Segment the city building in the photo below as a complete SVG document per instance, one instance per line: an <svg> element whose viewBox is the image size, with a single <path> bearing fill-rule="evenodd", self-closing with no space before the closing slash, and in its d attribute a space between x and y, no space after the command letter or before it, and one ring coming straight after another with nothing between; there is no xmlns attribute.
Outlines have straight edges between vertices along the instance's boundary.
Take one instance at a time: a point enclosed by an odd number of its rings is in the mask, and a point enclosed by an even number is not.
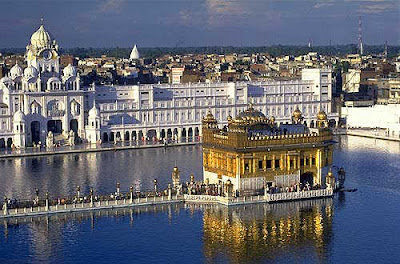
<svg viewBox="0 0 400 264"><path fill-rule="evenodd" d="M74 65L69 64L62 69L61 64L75 58L66 56L60 63L59 46L42 25L32 36L25 55L26 66L25 70L17 62L6 76L0 79L0 148L21 147L40 145L50 146L55 143L69 143L79 140L90 143L113 142L125 140L160 139L175 139L201 137L201 126L202 118L210 110L217 120L226 125L226 117L235 116L244 111L249 103L266 116L273 116L278 124L283 124L291 121L291 113L298 108L302 111L304 118L303 122L311 127L315 126L318 111L326 111L331 126L338 122L338 115L332 111L332 72L330 68L303 69L298 79L237 82L202 82L179 84L184 68L174 67L184 61L194 61L190 58L168 57L172 70L177 69L177 75L173 75L172 84L110 85L92 85L81 87L81 77ZM106 74L123 70L112 57L103 56L99 58L91 58L84 61L79 61L77 65L97 67L97 75L102 68ZM136 45L132 51L134 59L140 57ZM251 56L238 55L241 61L249 61ZM113 75L106 78L114 79Z"/></svg>
<svg viewBox="0 0 400 264"><path fill-rule="evenodd" d="M201 136L201 126L202 118L210 111L221 124L227 125L226 117L235 116L246 109L248 104L252 103L255 109L259 110L267 116L273 116L278 124L283 124L291 121L293 111L298 108L302 111L304 118L303 122L314 128L319 111L326 111L330 126L336 126L338 119L338 115L332 112L332 96L331 69L304 69L302 73L302 79L287 81L253 82L221 83L165 84L110 86L92 86L87 89L86 105L91 109L94 101L99 109L101 142L114 141L147 139L176 139Z"/></svg>
<svg viewBox="0 0 400 264"><path fill-rule="evenodd" d="M48 135L55 136L55 140L61 141L72 137L84 137L84 93L80 86L80 78L74 66L68 65L61 74L59 62L58 44L45 29L43 23L36 32L34 32L27 47L25 57L27 66L24 70L18 63L13 66L7 76L0 79L0 148L9 147L23 147L35 144L45 144Z"/></svg>
<svg viewBox="0 0 400 264"><path fill-rule="evenodd" d="M325 175L332 162L333 145L331 128L329 128L326 114L322 111L318 113L316 128L311 128L304 125L301 111L297 109L293 112L291 124L285 124L277 125L274 117L268 118L250 105L246 110L238 114L235 118L227 117L228 125L220 129L218 122L210 111L203 121L202 127L203 133L203 174L205 182L212 184L217 184L221 182L229 185L233 184L233 190L241 193L249 193L259 190L263 190L265 186L288 188L301 184L305 186L321 186L323 182L322 175Z"/></svg>

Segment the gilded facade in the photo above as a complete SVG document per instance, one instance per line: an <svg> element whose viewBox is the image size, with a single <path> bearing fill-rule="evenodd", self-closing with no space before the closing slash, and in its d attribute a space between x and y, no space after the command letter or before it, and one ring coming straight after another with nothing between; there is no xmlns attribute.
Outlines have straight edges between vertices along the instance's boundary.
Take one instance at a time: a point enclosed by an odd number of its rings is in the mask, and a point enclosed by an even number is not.
<svg viewBox="0 0 400 264"><path fill-rule="evenodd" d="M281 187L289 187L300 183L312 186L323 184L322 176L332 162L333 143L331 130L327 126L327 118L325 113L321 111L317 117L317 128L310 128L302 124L302 115L298 109L293 113L292 124L282 124L277 126L273 117L269 118L251 106L234 119L228 116L228 125L222 128L218 128L218 123L210 112L203 120L203 162L204 178L213 183L230 181L233 185L235 190L248 192L263 189L266 184Z"/></svg>

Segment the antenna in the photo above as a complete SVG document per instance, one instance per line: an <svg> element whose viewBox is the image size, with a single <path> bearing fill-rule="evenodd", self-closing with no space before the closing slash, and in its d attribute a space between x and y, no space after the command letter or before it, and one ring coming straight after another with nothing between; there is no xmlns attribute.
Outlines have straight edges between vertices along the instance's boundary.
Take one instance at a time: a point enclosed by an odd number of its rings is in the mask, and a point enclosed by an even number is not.
<svg viewBox="0 0 400 264"><path fill-rule="evenodd" d="M362 21L361 16L359 16L358 27L358 42L359 54L362 55L363 55L364 51L363 46L363 40L362 25Z"/></svg>

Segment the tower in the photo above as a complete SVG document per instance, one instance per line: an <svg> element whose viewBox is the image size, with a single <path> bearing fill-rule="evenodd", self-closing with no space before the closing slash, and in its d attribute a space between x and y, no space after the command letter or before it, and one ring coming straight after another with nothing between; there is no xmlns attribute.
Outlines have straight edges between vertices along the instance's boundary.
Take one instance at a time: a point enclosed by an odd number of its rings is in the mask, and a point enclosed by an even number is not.
<svg viewBox="0 0 400 264"><path fill-rule="evenodd" d="M95 102L93 106L93 107L89 112L88 120L88 124L86 127L86 138L88 139L89 143L95 144L96 143L101 139L100 134L100 113L96 106Z"/></svg>
<svg viewBox="0 0 400 264"><path fill-rule="evenodd" d="M15 146L18 147L24 147L26 142L26 126L25 117L24 113L20 110L19 110L14 114L13 119L13 123L14 139L13 141Z"/></svg>
<svg viewBox="0 0 400 264"><path fill-rule="evenodd" d="M358 28L358 42L359 54L362 55L363 55L364 51L363 44L362 25L361 15L360 17L359 15Z"/></svg>

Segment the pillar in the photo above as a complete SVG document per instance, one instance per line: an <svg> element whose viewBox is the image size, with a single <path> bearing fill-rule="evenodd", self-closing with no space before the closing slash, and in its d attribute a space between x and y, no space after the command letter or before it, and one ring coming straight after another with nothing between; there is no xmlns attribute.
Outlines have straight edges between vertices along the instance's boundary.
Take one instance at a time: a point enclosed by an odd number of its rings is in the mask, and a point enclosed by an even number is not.
<svg viewBox="0 0 400 264"><path fill-rule="evenodd" d="M132 205L133 201L133 187L131 184L130 189L130 202Z"/></svg>
<svg viewBox="0 0 400 264"><path fill-rule="evenodd" d="M168 184L168 200L172 200L172 189L171 184Z"/></svg>
<svg viewBox="0 0 400 264"><path fill-rule="evenodd" d="M8 197L4 196L4 200L3 211L3 215L8 215L7 199L7 198Z"/></svg>
<svg viewBox="0 0 400 264"><path fill-rule="evenodd" d="M45 197L46 197L45 204L45 211L49 211L49 196L48 192L46 192Z"/></svg>
<svg viewBox="0 0 400 264"><path fill-rule="evenodd" d="M90 207L94 207L93 196L93 188L91 188L90 191Z"/></svg>

